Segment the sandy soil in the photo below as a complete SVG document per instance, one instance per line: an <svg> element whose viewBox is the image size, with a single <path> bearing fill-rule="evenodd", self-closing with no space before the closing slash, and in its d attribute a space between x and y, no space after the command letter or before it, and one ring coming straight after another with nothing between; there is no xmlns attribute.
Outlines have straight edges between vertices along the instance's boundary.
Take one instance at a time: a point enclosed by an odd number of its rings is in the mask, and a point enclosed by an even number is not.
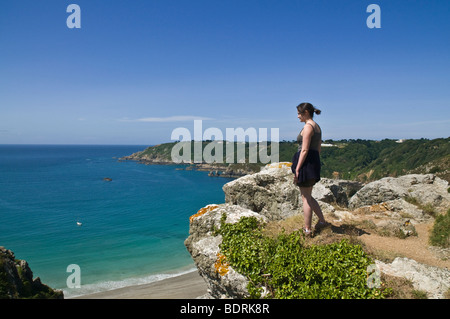
<svg viewBox="0 0 450 319"><path fill-rule="evenodd" d="M420 224L414 225L419 236L413 236L403 239L392 237L385 237L374 234L362 234L358 238L371 248L378 251L384 251L393 256L404 257L416 260L418 262L438 267L450 269L450 260L444 260L431 250L428 243L429 233L434 223L427 223L425 224Z"/></svg>
<svg viewBox="0 0 450 319"><path fill-rule="evenodd" d="M205 281L198 275L197 271L147 284L126 287L122 288L98 293L76 297L75 299L193 299L202 296L207 293L207 287Z"/></svg>

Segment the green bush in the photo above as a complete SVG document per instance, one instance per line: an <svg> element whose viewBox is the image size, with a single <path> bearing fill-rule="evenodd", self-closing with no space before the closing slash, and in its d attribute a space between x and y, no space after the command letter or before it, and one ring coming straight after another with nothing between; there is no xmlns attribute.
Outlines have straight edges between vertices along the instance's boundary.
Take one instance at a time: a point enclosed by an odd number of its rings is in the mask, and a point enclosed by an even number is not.
<svg viewBox="0 0 450 319"><path fill-rule="evenodd" d="M246 276L249 280L248 290L252 298L260 298L264 286L269 293L268 297L284 299L296 298L383 298L389 293L389 289L367 288L367 267L373 262L359 245L354 245L345 240L332 244L307 246L302 234L298 232L287 234L283 233L276 238L271 238L263 236L260 223L255 217L244 217L236 224L226 224L223 216L219 232L223 238L221 250L226 257L229 264L237 271Z"/></svg>
<svg viewBox="0 0 450 319"><path fill-rule="evenodd" d="M430 243L433 245L442 247L446 248L450 247L450 208L445 214L436 216L436 217L430 237Z"/></svg>

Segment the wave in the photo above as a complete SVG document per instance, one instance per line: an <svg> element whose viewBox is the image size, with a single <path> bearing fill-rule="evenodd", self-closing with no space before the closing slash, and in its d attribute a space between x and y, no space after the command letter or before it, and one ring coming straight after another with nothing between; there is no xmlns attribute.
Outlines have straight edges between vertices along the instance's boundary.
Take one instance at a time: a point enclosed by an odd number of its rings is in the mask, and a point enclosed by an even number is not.
<svg viewBox="0 0 450 319"><path fill-rule="evenodd" d="M164 280L170 278L176 277L197 271L196 267L185 270L181 270L177 272L169 273L154 274L142 277L130 278L118 281L108 281L92 284L81 285L81 288L68 288L62 289L65 299L68 299L96 293L114 290L127 287L142 285Z"/></svg>

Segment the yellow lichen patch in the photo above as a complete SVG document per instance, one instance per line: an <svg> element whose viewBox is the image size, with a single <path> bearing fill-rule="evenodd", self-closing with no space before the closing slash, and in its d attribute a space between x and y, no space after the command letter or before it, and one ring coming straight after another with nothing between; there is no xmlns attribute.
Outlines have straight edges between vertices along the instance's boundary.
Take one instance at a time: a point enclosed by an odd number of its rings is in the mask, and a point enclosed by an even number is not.
<svg viewBox="0 0 450 319"><path fill-rule="evenodd" d="M292 166L292 163L290 162L280 162L278 163L274 163L268 164L267 163L266 168L281 168L286 167L288 168Z"/></svg>
<svg viewBox="0 0 450 319"><path fill-rule="evenodd" d="M228 273L229 269L229 265L227 261L226 260L226 256L222 254L218 253L217 254L217 259L214 265L216 272L221 276L223 276Z"/></svg>
<svg viewBox="0 0 450 319"><path fill-rule="evenodd" d="M386 203L381 203L379 204L375 204L369 207L369 211L372 212L384 212L389 210L389 208Z"/></svg>
<svg viewBox="0 0 450 319"><path fill-rule="evenodd" d="M219 206L217 205L208 205L198 210L198 212L196 214L192 215L189 219L191 223L192 223L195 218L200 216L217 208Z"/></svg>

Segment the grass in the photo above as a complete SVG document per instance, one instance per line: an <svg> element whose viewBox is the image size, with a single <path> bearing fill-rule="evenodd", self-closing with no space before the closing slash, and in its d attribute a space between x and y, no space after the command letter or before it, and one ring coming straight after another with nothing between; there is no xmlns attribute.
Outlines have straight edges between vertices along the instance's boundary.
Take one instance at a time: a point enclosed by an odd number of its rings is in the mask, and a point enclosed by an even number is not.
<svg viewBox="0 0 450 319"><path fill-rule="evenodd" d="M406 278L387 275L382 272L381 277L381 282L392 289L392 293L386 299L428 299L427 292L420 290L415 289L412 282Z"/></svg>
<svg viewBox="0 0 450 319"><path fill-rule="evenodd" d="M450 247L450 209L448 209L446 213L436 216L435 220L430 236L430 244L436 246L446 248Z"/></svg>

